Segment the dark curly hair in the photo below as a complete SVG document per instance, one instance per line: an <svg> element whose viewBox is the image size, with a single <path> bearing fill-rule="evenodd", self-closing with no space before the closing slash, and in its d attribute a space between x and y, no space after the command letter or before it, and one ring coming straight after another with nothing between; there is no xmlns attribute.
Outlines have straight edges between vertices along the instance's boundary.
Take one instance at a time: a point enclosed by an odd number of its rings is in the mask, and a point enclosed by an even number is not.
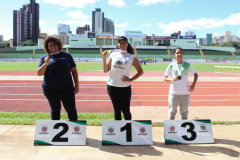
<svg viewBox="0 0 240 160"><path fill-rule="evenodd" d="M53 42L57 44L60 52L63 48L63 44L60 38L54 35L50 35L52 36L47 36L43 42L44 50L46 53L50 54L50 52L48 48L48 44L49 42Z"/></svg>

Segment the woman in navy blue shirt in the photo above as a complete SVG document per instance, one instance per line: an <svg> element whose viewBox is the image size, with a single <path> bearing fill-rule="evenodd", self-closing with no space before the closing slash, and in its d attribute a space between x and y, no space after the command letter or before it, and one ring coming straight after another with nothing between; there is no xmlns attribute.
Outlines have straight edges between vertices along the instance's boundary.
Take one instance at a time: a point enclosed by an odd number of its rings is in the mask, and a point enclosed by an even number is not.
<svg viewBox="0 0 240 160"><path fill-rule="evenodd" d="M75 62L74 62L73 58L69 53L61 52L63 45L60 39L56 36L47 36L43 42L44 46L44 51L48 54L41 58L37 71L37 75L40 76L44 75L43 85L42 83L43 92L47 99L51 108L51 120L60 120L61 105L61 101L68 115L70 121L77 121L77 112L75 102L75 94L79 93L78 75ZM73 83L74 79L74 85ZM72 79L73 76L73 80Z"/></svg>

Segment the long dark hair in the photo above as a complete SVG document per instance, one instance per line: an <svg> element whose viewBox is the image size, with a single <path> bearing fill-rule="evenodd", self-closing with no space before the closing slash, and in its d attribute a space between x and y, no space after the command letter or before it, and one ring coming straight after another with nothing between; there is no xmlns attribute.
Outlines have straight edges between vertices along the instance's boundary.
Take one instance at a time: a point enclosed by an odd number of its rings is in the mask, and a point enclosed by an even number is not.
<svg viewBox="0 0 240 160"><path fill-rule="evenodd" d="M131 54L134 54L134 50L132 46L127 42L128 43L127 52ZM119 49L118 44L117 45L115 49Z"/></svg>

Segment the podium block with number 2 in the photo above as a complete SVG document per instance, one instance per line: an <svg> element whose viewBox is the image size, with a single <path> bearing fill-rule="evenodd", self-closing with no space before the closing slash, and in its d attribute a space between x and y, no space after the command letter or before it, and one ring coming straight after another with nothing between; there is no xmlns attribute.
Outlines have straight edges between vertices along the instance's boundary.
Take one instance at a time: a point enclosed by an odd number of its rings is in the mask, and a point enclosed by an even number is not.
<svg viewBox="0 0 240 160"><path fill-rule="evenodd" d="M36 123L36 129L35 134L34 145L86 145L86 121L74 121L54 120L38 120Z"/></svg>
<svg viewBox="0 0 240 160"><path fill-rule="evenodd" d="M132 121L128 120L124 121L117 120L115 121L102 121L102 145L151 145L153 144L152 135L152 122L150 121Z"/></svg>
<svg viewBox="0 0 240 160"><path fill-rule="evenodd" d="M209 120L164 120L164 136L165 144L181 143L185 144L196 143L214 143L213 135L212 131L211 120L207 119Z"/></svg>

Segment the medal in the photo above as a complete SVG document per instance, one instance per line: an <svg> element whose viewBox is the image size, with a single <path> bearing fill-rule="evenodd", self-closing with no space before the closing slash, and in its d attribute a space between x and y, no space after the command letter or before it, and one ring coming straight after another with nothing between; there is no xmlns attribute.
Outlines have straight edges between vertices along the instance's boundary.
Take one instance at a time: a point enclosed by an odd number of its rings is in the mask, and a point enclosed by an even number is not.
<svg viewBox="0 0 240 160"><path fill-rule="evenodd" d="M123 51L119 49L115 49L113 50L107 50L108 55L109 54L115 52L126 52L128 51Z"/></svg>
<svg viewBox="0 0 240 160"><path fill-rule="evenodd" d="M55 57L53 56L59 54L59 52L55 53L50 53L49 55L50 59L53 59Z"/></svg>
<svg viewBox="0 0 240 160"><path fill-rule="evenodd" d="M180 70L178 65L177 62L176 63L178 72L178 80L181 80L181 74L183 62L181 63L180 68Z"/></svg>

